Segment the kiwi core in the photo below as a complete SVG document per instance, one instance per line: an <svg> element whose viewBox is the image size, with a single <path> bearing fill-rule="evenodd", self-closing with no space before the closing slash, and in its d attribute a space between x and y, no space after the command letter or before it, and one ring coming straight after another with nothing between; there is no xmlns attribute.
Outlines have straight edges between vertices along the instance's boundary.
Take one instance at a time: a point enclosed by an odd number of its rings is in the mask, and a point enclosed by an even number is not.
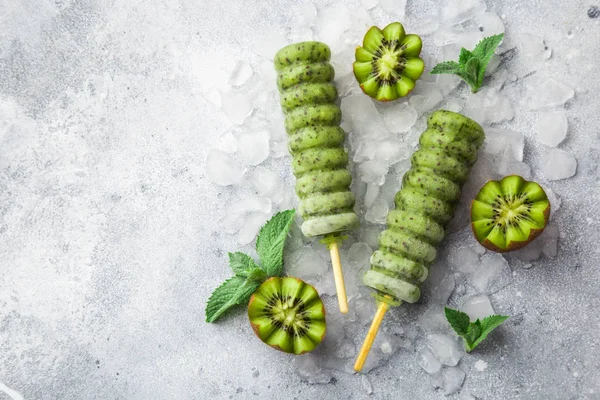
<svg viewBox="0 0 600 400"><path fill-rule="evenodd" d="M395 72L402 72L398 68L399 64L398 61L401 56L401 52L394 51L390 49L385 49L379 60L377 60L379 69L380 76L387 79L391 78Z"/></svg>

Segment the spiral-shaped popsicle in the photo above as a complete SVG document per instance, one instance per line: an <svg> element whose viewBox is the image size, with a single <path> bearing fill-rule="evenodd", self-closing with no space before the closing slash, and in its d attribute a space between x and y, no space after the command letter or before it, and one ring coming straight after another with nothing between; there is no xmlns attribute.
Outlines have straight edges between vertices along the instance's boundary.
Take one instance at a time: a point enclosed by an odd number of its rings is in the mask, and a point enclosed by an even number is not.
<svg viewBox="0 0 600 400"><path fill-rule="evenodd" d="M318 42L303 42L284 47L276 55L274 61L278 75L277 82L281 97L281 105L285 114L285 128L289 136L289 150L293 158L293 171L297 179L296 192L301 200L299 212L303 219L302 230L306 236L325 235L349 230L358 226L359 220L353 210L355 199L349 188L351 183L351 175L347 169L348 155L343 146L345 135L339 125L341 120L341 110L335 103L337 96L337 90L333 83L334 70L329 61L331 53L328 45Z"/></svg>
<svg viewBox="0 0 600 400"><path fill-rule="evenodd" d="M289 150L293 158L292 167L297 180L296 185L296 193L300 199L299 214L303 217L302 231L305 236L324 235L331 253L341 313L347 312L347 303L338 250L339 233L358 227L359 220L353 209L356 200L350 189L352 177L347 169L348 155L343 146L345 135L339 125L341 121L341 109L334 103L337 99L337 90L333 83L334 70L329 61L331 54L328 45L318 42L301 42L284 47L275 55L274 60L282 107L285 114L285 129L289 136Z"/></svg>
<svg viewBox="0 0 600 400"><path fill-rule="evenodd" d="M361 369L386 310L390 306L398 305L402 302L415 303L420 297L419 284L428 277L428 268L436 257L436 246L444 237L445 227L452 217L456 205L460 199L461 187L467 179L471 168L477 159L477 153L485 137L483 129L474 121L462 115L450 111L438 110L428 117L428 128L420 136L420 148L412 155L410 168L403 177L401 190L395 196L396 208L387 214L387 229L381 233L378 240L380 247L371 257L371 268L365 275L362 282L375 290L374 296L381 302L355 366L356 371Z"/></svg>

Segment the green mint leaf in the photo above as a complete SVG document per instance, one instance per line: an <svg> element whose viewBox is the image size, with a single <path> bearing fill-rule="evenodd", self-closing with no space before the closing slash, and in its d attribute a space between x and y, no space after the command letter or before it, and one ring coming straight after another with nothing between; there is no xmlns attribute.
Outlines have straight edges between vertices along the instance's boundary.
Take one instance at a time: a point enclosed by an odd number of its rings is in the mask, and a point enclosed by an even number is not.
<svg viewBox="0 0 600 400"><path fill-rule="evenodd" d="M232 300L238 290L244 283L245 279L241 277L235 276L226 281L218 287L217 287L208 300L205 311L206 317L206 322L213 322L232 306L236 304Z"/></svg>
<svg viewBox="0 0 600 400"><path fill-rule="evenodd" d="M475 58L470 58L467 62L464 69L469 78L469 79L465 81L469 84L473 93L479 89L478 81L478 77L479 73L480 63L479 59Z"/></svg>
<svg viewBox="0 0 600 400"><path fill-rule="evenodd" d="M495 51L498 46L503 39L504 34L499 34L484 38L478 43L472 52L474 56L480 60L483 65L487 66L487 64L495 53Z"/></svg>
<svg viewBox="0 0 600 400"><path fill-rule="evenodd" d="M464 337L464 338L466 342L467 351L469 351L470 347L480 336L482 331L481 326L480 320L478 318L474 323L470 323L468 328L467 333Z"/></svg>
<svg viewBox="0 0 600 400"><path fill-rule="evenodd" d="M458 335L464 337L467 333L469 327L470 321L469 316L465 313L458 310L452 309L445 306L444 310L446 318L451 326L455 331Z"/></svg>
<svg viewBox="0 0 600 400"><path fill-rule="evenodd" d="M484 38L478 43L472 53L480 60L480 68L477 79L478 87L482 85L485 74L486 69L491 59L494 55L497 47L503 39L504 34L500 34Z"/></svg>
<svg viewBox="0 0 600 400"><path fill-rule="evenodd" d="M235 275L243 277L247 277L250 270L254 268L258 268L258 266L251 257L243 253L239 252L231 253L230 251L229 256L229 264L233 271Z"/></svg>
<svg viewBox="0 0 600 400"><path fill-rule="evenodd" d="M296 211L292 209L277 213L261 228L256 243L256 249L260 259L263 269L269 277L274 276L280 276L283 272L283 251L286 238Z"/></svg>
<svg viewBox="0 0 600 400"><path fill-rule="evenodd" d="M471 58L476 57L470 51L462 47L459 56L459 64L462 65L466 65L466 64Z"/></svg>
<svg viewBox="0 0 600 400"><path fill-rule="evenodd" d="M264 282L266 280L267 276L263 269L257 266L256 267L248 271L247 272L247 279L248 281L252 281L260 283Z"/></svg>
<svg viewBox="0 0 600 400"><path fill-rule="evenodd" d="M250 297L263 282L250 277L246 279L238 276L234 276L223 283L213 292L209 299L205 310L206 318L206 322L214 322L232 307L239 304L247 303ZM259 267L254 270L259 270L264 278L264 273Z"/></svg>
<svg viewBox="0 0 600 400"><path fill-rule="evenodd" d="M453 61L446 61L444 62L438 63L432 70L430 73L433 74L456 74L459 70L460 72L460 66L457 62Z"/></svg>
<svg viewBox="0 0 600 400"><path fill-rule="evenodd" d="M480 323L480 333L477 338L467 345L467 351L470 352L486 338L491 332L505 321L509 316L496 315L492 315L483 319ZM479 320L475 321L479 323Z"/></svg>

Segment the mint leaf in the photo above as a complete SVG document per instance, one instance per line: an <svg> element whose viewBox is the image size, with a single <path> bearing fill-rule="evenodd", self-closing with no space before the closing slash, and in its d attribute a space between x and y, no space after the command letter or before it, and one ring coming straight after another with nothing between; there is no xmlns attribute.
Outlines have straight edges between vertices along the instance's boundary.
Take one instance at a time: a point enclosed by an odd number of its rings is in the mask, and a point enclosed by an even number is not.
<svg viewBox="0 0 600 400"><path fill-rule="evenodd" d="M459 56L459 64L464 65L472 58L475 57L470 51L462 47Z"/></svg>
<svg viewBox="0 0 600 400"><path fill-rule="evenodd" d="M496 315L492 315L483 319L480 323L481 330L480 333L476 339L472 341L472 343L467 345L467 351L469 352L475 348L482 341L496 328L504 322L509 316ZM475 321L479 323L479 320Z"/></svg>
<svg viewBox="0 0 600 400"><path fill-rule="evenodd" d="M456 74L459 70L460 72L460 66L457 62L453 61L448 61L437 64L430 73L433 74Z"/></svg>
<svg viewBox="0 0 600 400"><path fill-rule="evenodd" d="M261 228L256 244L256 249L260 259L263 269L269 277L276 276L280 276L283 272L283 251L286 238L295 214L295 210L286 210L275 215Z"/></svg>
<svg viewBox="0 0 600 400"><path fill-rule="evenodd" d="M459 336L463 336L467 334L467 331L469 327L470 321L469 317L466 313L446 307L445 306L444 310L446 318L451 326Z"/></svg>
<svg viewBox="0 0 600 400"><path fill-rule="evenodd" d="M444 311L447 319L451 326L459 336L464 338L467 352L471 351L488 336L488 334L510 317L507 316L493 315L484 318L482 322L479 318L474 322L470 322L469 316L464 312L445 307Z"/></svg>
<svg viewBox="0 0 600 400"><path fill-rule="evenodd" d="M228 253L229 257L229 264L233 271L235 275L243 277L247 277L250 270L254 268L258 268L258 266L251 257L243 253L239 252L232 253Z"/></svg>
<svg viewBox="0 0 600 400"><path fill-rule="evenodd" d="M244 284L245 280L243 277L234 276L223 283L213 292L208 300L205 312L207 322L213 322L226 311L235 304L232 300L240 287Z"/></svg>
<svg viewBox="0 0 600 400"><path fill-rule="evenodd" d="M445 61L435 66L430 74L437 74L448 73L455 74L465 81L471 88L472 92L476 92L482 85L486 68L494 54L497 47L503 39L504 34L500 34L484 38L480 41L472 51L462 48L461 49L458 62L452 61Z"/></svg>
<svg viewBox="0 0 600 400"><path fill-rule="evenodd" d="M246 279L238 276L234 276L223 283L213 292L209 299L205 310L206 318L206 322L214 322L227 311L232 307L239 304L247 303L250 297L260 285L262 281L250 277ZM263 276L265 272L257 268Z"/></svg>

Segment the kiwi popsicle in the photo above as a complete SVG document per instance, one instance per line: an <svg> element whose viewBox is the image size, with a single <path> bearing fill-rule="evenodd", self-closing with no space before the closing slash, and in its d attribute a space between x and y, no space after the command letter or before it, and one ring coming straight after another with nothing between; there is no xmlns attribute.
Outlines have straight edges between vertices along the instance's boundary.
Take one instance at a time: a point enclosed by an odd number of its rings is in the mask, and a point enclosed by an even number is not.
<svg viewBox="0 0 600 400"><path fill-rule="evenodd" d="M337 89L333 83L334 70L329 61L331 54L328 45L318 42L302 42L287 46L278 51L274 58L282 109L285 115L285 129L289 136L289 150L292 156L292 164L293 172L296 177L296 192L300 200L299 213L303 219L301 228L304 235L309 237L322 235L331 252L340 309L343 313L347 311L347 302L339 258L338 243L342 238L341 234L358 226L359 220L353 209L356 200L350 190L351 174L347 169L348 155L343 146L345 135L339 125L341 121L341 109L334 103L337 99Z"/></svg>
<svg viewBox="0 0 600 400"><path fill-rule="evenodd" d="M405 174L402 181L402 187L395 197L396 208L387 214L387 229L382 232L378 239L380 247L371 257L371 269L365 274L363 281L365 285L374 289L374 296L379 302L379 307L355 365L355 370L361 370L386 310L391 306L397 306L403 302L414 303L420 298L419 284L428 277L428 268L436 258L436 246L440 243L444 236L446 226L453 216L454 209L460 198L461 187L467 180L471 167L477 159L477 153L485 137L483 129L474 121L462 115L450 111L438 110L429 115L427 129L420 135L419 148L411 157L411 167Z"/></svg>

